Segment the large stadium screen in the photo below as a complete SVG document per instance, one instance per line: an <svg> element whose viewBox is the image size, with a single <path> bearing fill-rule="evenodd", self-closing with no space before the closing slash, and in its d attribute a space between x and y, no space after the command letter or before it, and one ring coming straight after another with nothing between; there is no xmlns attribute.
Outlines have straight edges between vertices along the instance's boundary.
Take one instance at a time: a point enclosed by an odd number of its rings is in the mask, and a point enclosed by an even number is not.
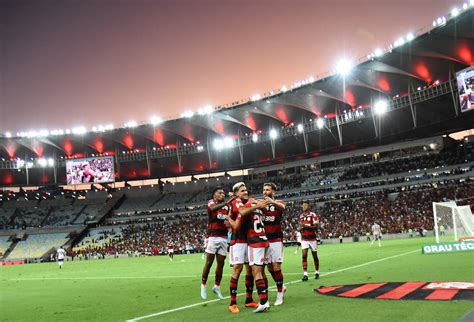
<svg viewBox="0 0 474 322"><path fill-rule="evenodd" d="M93 183L101 183L114 182L114 162L113 157L100 157L94 158L68 160L66 162L66 170L67 184L69 185Z"/></svg>
<svg viewBox="0 0 474 322"><path fill-rule="evenodd" d="M474 66L472 66L460 71L456 73L461 110L463 112L474 110Z"/></svg>

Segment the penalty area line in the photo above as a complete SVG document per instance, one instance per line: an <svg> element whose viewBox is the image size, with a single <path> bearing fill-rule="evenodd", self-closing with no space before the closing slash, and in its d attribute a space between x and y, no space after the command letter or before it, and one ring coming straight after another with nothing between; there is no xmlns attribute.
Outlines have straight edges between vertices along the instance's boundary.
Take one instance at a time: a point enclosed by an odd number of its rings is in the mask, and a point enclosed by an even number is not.
<svg viewBox="0 0 474 322"><path fill-rule="evenodd" d="M155 313L126 320L126 322L131 322L138 321L171 313L184 310L205 304L222 301L218 299L213 299L215 300L210 300L196 303L184 306ZM362 267L395 258L411 254L417 252L421 251L418 249L407 252L395 255L390 256L375 260L353 266L348 267L326 273L320 274L321 277L330 275ZM285 283L285 285L288 285L297 283L302 282L301 279ZM240 293L236 295L239 296L246 294L244 293ZM223 298L226 299L230 299L230 295ZM276 288L273 286L268 288L270 289L268 290Z"/></svg>

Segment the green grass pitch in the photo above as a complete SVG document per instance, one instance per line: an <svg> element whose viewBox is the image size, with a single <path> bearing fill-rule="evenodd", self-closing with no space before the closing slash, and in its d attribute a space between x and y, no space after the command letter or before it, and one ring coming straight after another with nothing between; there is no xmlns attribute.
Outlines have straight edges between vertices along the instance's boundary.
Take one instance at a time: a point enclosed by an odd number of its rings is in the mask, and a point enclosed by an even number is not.
<svg viewBox="0 0 474 322"><path fill-rule="evenodd" d="M301 282L301 253L293 255L294 247L286 248L283 269L288 287L284 304L262 314L254 314L240 304L241 314L233 315L228 312L228 299L206 303L200 297L200 277L203 261L200 255L177 255L172 263L166 256L67 262L61 271L55 263L0 267L0 320L5 321L23 320L32 321L93 321L122 321L200 303L198 305L152 317L144 320L183 321L238 320L247 321L456 321L474 307L474 302L450 301L397 301L337 298L316 294L313 289L322 285L356 284L370 282L437 281L474 281L474 253L455 253L435 255L421 255L421 245L434 242L433 238L417 238L411 239L384 241L381 248L364 242L320 246L321 279ZM232 269L226 264L222 286L224 296L228 295L229 275ZM213 268L208 281L208 301L215 299L210 289L213 283ZM239 293L244 292L243 277L239 282ZM274 301L276 293L270 290L270 302ZM244 297L238 296L238 302L242 305ZM308 265L312 269L312 258ZM270 287L275 284L270 279Z"/></svg>

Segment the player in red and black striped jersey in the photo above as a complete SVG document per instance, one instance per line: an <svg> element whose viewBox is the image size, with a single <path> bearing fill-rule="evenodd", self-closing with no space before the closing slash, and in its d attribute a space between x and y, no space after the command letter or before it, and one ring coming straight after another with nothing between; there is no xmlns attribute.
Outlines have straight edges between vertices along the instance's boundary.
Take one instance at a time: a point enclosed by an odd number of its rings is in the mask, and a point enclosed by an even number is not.
<svg viewBox="0 0 474 322"><path fill-rule="evenodd" d="M225 223L228 217L231 202L235 200L236 197L231 197L226 202L224 189L222 187L218 187L213 190L213 199L209 200L208 205L208 227L206 249L206 262L203 269L201 288L201 297L206 300L207 296L206 285L210 269L216 257L217 265L215 273L215 282L212 290L219 299L223 299L220 289L220 283L222 278L223 268L227 254L227 235L228 229Z"/></svg>
<svg viewBox="0 0 474 322"><path fill-rule="evenodd" d="M302 250L302 263L304 275L302 281L308 281L307 264L307 258L308 248L310 248L313 256L315 268L315 278L318 279L319 277L319 260L317 252L316 230L319 226L319 218L315 213L310 211L311 207L309 200L304 200L302 204L303 213L300 216L300 227L302 238L301 244Z"/></svg>
<svg viewBox="0 0 474 322"><path fill-rule="evenodd" d="M274 305L277 306L283 304L284 288L283 275L281 269L281 265L283 261L283 246L282 217L285 207L285 203L280 200L275 200L275 194L278 187L273 183L264 183L263 188L263 195L268 204L263 210L262 208L265 232L270 244L269 249L269 262L268 269L276 284L277 288L277 297Z"/></svg>
<svg viewBox="0 0 474 322"><path fill-rule="evenodd" d="M262 210L269 204L269 201L263 200L255 200L251 199L244 206L239 209L239 215L234 228L238 230L242 227L247 231L247 237L249 260L249 264L251 267L257 290L260 299L260 303L254 312L257 313L267 311L270 306L268 300L268 282L265 275L265 266L268 262L268 257L269 243L265 232L264 225L262 220L263 214Z"/></svg>
<svg viewBox="0 0 474 322"><path fill-rule="evenodd" d="M246 232L246 226L241 229L236 229L236 221L239 214L239 209L243 207L248 201L249 198L247 188L243 182L238 182L233 187L233 193L237 198L231 202L231 210L228 221L230 226L232 227L232 233L230 251L230 262L233 267L233 270L230 282L230 298L231 300L229 310L232 313L238 313L240 312L236 302L237 296L237 290L238 280L244 266L246 270L245 282L246 290L246 298L245 307L257 307L258 305L252 298L254 279L248 263L248 248Z"/></svg>

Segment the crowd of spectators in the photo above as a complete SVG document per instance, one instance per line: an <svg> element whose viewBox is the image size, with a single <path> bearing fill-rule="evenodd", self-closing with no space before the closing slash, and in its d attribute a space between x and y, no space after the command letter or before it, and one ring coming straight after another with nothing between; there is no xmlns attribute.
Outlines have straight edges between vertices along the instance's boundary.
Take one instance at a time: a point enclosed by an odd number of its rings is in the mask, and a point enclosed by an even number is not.
<svg viewBox="0 0 474 322"><path fill-rule="evenodd" d="M432 202L456 200L459 205L464 204L474 205L474 181L463 181L444 186L431 185L419 190L408 190L391 194L386 191L378 191L366 196L349 195L347 198L319 203L315 200L310 200L313 205L313 211L317 213L320 219L320 228L318 232L320 238L325 239L344 237L363 236L371 232L370 228L376 221L382 228L383 233L401 233L410 231L433 230L433 223ZM203 251L206 232L207 217L202 212L188 215L179 215L169 218L158 217L152 220L148 219L136 220L115 229L115 236L102 246L85 248L81 253L132 254L136 253L145 254L165 254L167 247L171 244L177 253L196 252ZM296 202L288 202L283 218L284 241L296 241L295 235L298 228L299 215L301 214L301 201Z"/></svg>

